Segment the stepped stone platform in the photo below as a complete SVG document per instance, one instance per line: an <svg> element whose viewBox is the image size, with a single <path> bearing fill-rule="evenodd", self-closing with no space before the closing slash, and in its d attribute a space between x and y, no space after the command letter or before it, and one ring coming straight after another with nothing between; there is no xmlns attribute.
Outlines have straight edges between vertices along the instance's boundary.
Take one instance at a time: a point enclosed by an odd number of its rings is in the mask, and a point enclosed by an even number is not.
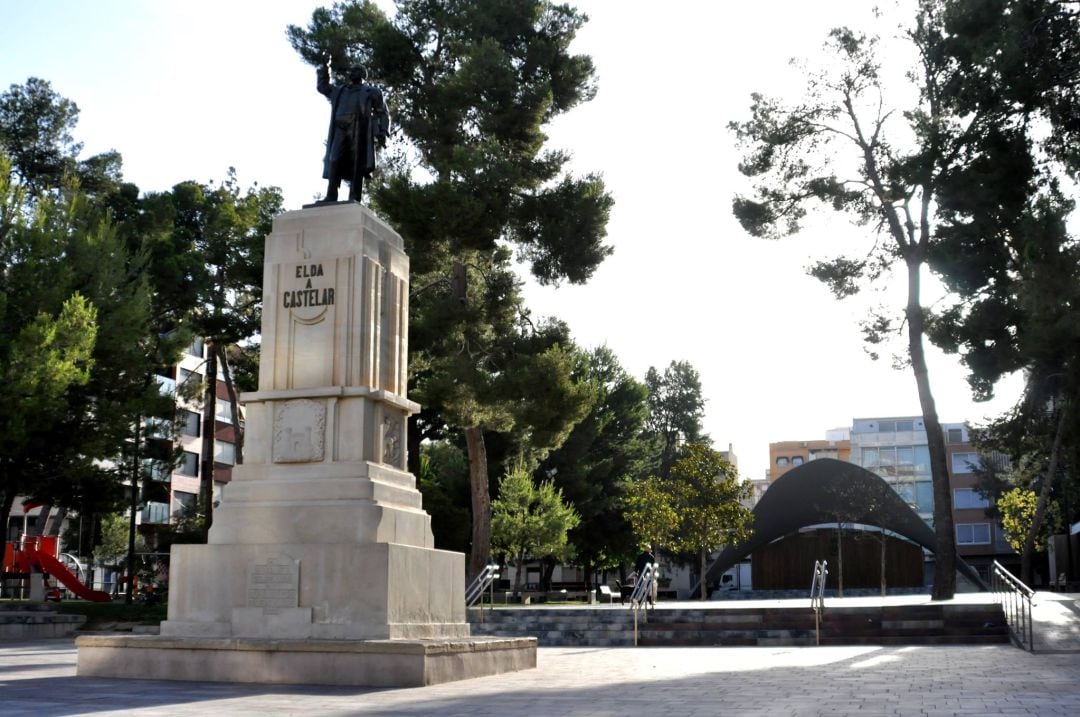
<svg viewBox="0 0 1080 717"><path fill-rule="evenodd" d="M69 637L86 622L86 618L82 615L59 614L56 605L44 604L9 603L0 605L0 641L16 641L46 639Z"/></svg>
<svg viewBox="0 0 1080 717"><path fill-rule="evenodd" d="M1010 640L1003 610L984 594L962 596L951 601L931 602L926 595L883 598L827 598L821 626L821 645L863 645L1006 644ZM639 646L811 646L819 643L809 599L703 603L699 602L661 603L645 617L639 612ZM473 634L500 636L535 636L541 646L633 646L633 614L626 606L531 607L485 609L482 622L478 610L470 612Z"/></svg>
<svg viewBox="0 0 1080 717"><path fill-rule="evenodd" d="M208 681L366 686L418 686L536 667L535 639L471 638L465 607L465 555L435 549L431 524L414 476L407 471L407 424L421 407L407 398L409 263L401 236L366 208L350 201L279 214L265 243L259 390L240 395L246 407L245 461L234 467L205 544L172 546L168 614L157 636L83 636L77 640L79 676Z"/></svg>
<svg viewBox="0 0 1080 717"><path fill-rule="evenodd" d="M416 687L536 667L536 641L532 638L479 638L414 640L289 640L169 638L165 636L105 635L78 637L78 671L80 675L144 679L233 682L258 682L276 684L358 685L373 687Z"/></svg>

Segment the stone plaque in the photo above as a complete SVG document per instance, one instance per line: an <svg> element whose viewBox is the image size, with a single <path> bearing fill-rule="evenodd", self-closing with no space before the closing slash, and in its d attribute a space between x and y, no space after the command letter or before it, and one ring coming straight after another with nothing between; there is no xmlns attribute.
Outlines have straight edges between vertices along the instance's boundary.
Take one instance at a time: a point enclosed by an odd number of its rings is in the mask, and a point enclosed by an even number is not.
<svg viewBox="0 0 1080 717"><path fill-rule="evenodd" d="M324 448L326 417L326 405L322 402L305 399L285 401L276 407L274 415L273 458L274 463L297 463L322 461L324 457Z"/></svg>
<svg viewBox="0 0 1080 717"><path fill-rule="evenodd" d="M298 608L299 582L299 561L283 554L276 554L268 556L249 565L248 570L247 595L247 605L251 607L272 608Z"/></svg>

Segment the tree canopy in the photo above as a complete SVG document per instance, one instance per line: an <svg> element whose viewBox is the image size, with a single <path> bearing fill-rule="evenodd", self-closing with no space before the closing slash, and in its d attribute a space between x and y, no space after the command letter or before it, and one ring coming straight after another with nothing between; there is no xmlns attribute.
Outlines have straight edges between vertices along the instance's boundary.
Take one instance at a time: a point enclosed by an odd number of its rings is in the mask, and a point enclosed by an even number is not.
<svg viewBox="0 0 1080 717"><path fill-rule="evenodd" d="M937 207L955 194L956 180L987 148L980 130L993 124L995 109L978 104L965 113L948 100L972 75L950 56L947 4L938 0L919 0L910 25L903 31L916 65L907 75L918 93L910 104L897 106L898 98L909 96L886 87L877 38L843 27L830 32L827 51L835 61L830 69L808 75L806 97L790 103L754 95L750 120L731 124L745 152L740 171L756 180L750 197L736 197L732 208L745 229L755 236L776 237L797 232L808 210L820 208L841 214L867 228L865 252L817 262L809 271L828 285L839 299L851 295L867 285L890 277L892 267L899 266L908 291L900 323L889 312L871 316L862 327L872 346L901 330L906 336L906 362L913 372L928 440L934 492L934 524L937 542L933 598L950 599L955 591L955 543L944 441L925 359L924 338L934 318L923 303L921 272L934 256L948 250L951 240L940 232L943 223Z"/></svg>
<svg viewBox="0 0 1080 717"><path fill-rule="evenodd" d="M1080 423L1075 408L1079 393L1077 357L1080 353L1080 317L1077 313L1080 285L1080 248L1068 229L1080 160L1076 148L1078 111L1080 5L1049 0L998 0L977 4L949 2L943 4L942 64L955 68L957 78L942 96L950 114L970 120L964 128L968 137L963 160L943 176L939 197L939 238L930 262L957 298L931 325L930 336L947 350L959 353L970 372L969 381L976 397L989 397L1000 377L1022 369L1026 382L1025 393L1012 412L987 428L987 438L1016 462L1033 462L1041 467L1037 501L1022 550L1022 579L1031 583L1033 557L1064 461L1080 443Z"/></svg>
<svg viewBox="0 0 1080 717"><path fill-rule="evenodd" d="M361 61L383 86L396 127L389 162L372 184L372 204L402 236L411 259L410 390L427 408L418 421L427 437L440 437L447 428L463 432L469 457L474 529L468 565L473 575L487 562L490 548L490 485L485 431L510 433L538 456L559 444L586 409L584 391L569 380L574 362L567 333L553 325L535 326L523 304L512 266L513 249L541 283L585 282L611 250L603 242L612 201L598 175L576 177L567 172L568 153L545 147L544 125L595 94L592 60L569 52L570 44L586 18L571 7L538 0L428 0L398 3L392 18L369 0L360 0L315 10L307 27L290 26L287 35L302 59L317 66L329 58L336 69Z"/></svg>
<svg viewBox="0 0 1080 717"><path fill-rule="evenodd" d="M578 379L590 387L593 396L588 413L574 426L566 440L543 460L534 474L535 479L550 478L579 512L582 521L569 534L576 556L588 576L596 569L609 569L632 560L638 546L622 510L628 483L645 475L651 444L641 435L647 414L647 388L625 371L610 348L601 347L591 352L578 368Z"/></svg>
<svg viewBox="0 0 1080 717"><path fill-rule="evenodd" d="M722 545L736 545L750 537L753 520L751 510L744 504L752 494L752 485L740 479L735 468L716 451L703 444L694 443L687 446L684 454L672 467L669 482L677 512L680 518L675 543L677 549L698 554L700 562L700 597L703 601L708 597L705 579L708 556Z"/></svg>
<svg viewBox="0 0 1080 717"><path fill-rule="evenodd" d="M75 103L53 91L50 82L31 76L23 85L14 84L0 96L0 148L12 161L12 170L22 185L33 195L76 183L85 192L97 192L113 188L120 180L121 157L116 151L110 151L82 160L78 158L83 145L75 140L72 133L78 121L79 109Z"/></svg>
<svg viewBox="0 0 1080 717"><path fill-rule="evenodd" d="M699 373L688 361L673 361L664 370L662 374L654 367L649 368L645 377L645 383L648 393L648 415L645 425L645 436L656 443L659 463L654 469L662 476L667 476L673 464L680 456L680 447L694 443L708 443L709 437L703 433L704 400Z"/></svg>
<svg viewBox="0 0 1080 717"><path fill-rule="evenodd" d="M507 555L517 567L514 588L515 592L520 592L527 559L537 559L551 556L562 560L570 557L569 531L577 525L579 517L575 509L563 501L562 493L550 480L535 485L528 469L519 464L505 474L499 483L499 497L492 503L492 533L495 549Z"/></svg>

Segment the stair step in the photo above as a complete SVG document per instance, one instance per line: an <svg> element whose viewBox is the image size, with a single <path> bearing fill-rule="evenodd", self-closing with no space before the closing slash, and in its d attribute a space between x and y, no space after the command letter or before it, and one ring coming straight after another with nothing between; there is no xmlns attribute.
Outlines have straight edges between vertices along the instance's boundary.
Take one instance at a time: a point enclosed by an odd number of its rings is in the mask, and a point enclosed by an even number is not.
<svg viewBox="0 0 1080 717"><path fill-rule="evenodd" d="M821 645L992 644L1008 643L1009 636L1002 609L996 605L922 605L907 606L827 608L821 616ZM638 616L639 646L713 646L762 645L784 646L817 644L815 617L809 608L660 608ZM628 609L590 609L502 608L484 613L482 624L476 611L469 612L474 634L508 636L535 635L540 645L586 646L633 644L634 614Z"/></svg>

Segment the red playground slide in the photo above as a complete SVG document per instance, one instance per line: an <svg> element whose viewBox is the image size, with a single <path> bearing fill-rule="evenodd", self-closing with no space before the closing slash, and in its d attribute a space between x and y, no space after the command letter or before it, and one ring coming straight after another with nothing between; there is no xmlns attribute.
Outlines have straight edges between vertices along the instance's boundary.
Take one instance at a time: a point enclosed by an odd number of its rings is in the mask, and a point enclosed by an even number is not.
<svg viewBox="0 0 1080 717"><path fill-rule="evenodd" d="M81 598L89 601L100 602L111 602L111 596L103 591L92 590L85 585L58 560L50 554L31 549L26 549L29 559L41 567L43 571L54 577L68 589Z"/></svg>

